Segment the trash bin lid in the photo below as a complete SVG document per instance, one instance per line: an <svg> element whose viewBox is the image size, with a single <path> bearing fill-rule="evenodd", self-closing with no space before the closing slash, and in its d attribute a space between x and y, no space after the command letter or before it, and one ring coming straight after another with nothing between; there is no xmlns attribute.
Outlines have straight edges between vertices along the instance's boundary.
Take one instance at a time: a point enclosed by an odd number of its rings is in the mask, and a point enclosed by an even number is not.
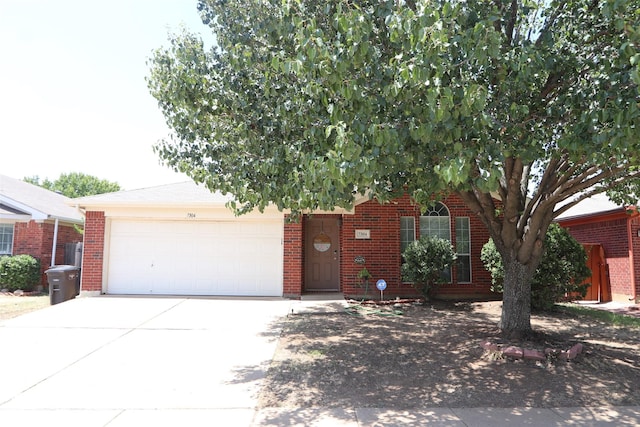
<svg viewBox="0 0 640 427"><path fill-rule="evenodd" d="M45 271L45 273L54 272L55 272L76 271L80 269L79 267L71 265L57 265Z"/></svg>

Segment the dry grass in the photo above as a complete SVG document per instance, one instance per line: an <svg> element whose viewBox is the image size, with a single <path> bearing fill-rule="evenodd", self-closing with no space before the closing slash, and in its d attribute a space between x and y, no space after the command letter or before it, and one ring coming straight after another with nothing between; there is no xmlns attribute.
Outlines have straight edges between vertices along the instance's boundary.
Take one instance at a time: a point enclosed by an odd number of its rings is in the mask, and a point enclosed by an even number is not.
<svg viewBox="0 0 640 427"><path fill-rule="evenodd" d="M27 296L14 296L10 294L0 295L0 321L10 319L34 311L47 307L50 305L49 295Z"/></svg>

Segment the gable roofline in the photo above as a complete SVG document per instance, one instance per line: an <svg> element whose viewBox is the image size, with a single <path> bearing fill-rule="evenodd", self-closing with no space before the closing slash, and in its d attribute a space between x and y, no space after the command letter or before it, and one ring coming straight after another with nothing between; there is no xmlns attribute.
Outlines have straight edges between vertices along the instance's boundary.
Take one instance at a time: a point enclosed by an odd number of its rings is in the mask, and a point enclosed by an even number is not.
<svg viewBox="0 0 640 427"><path fill-rule="evenodd" d="M555 219L555 221L563 225L574 225L584 223L592 222L597 219L599 221L612 220L624 218L631 218L639 215L636 205L622 205L612 202L607 195L602 192L582 201L571 208Z"/></svg>
<svg viewBox="0 0 640 427"><path fill-rule="evenodd" d="M25 220L25 218L38 221L53 220L57 219L64 222L76 224L83 224L83 218L81 213L67 205L69 198L35 185L19 180L2 175L0 175L0 205L4 205L8 208L2 215L3 219ZM13 215L10 210L17 211Z"/></svg>
<svg viewBox="0 0 640 427"><path fill-rule="evenodd" d="M226 208L226 204L234 199L232 195L212 192L203 185L190 181L182 182L102 194L68 200L69 205L83 211L100 211L115 208L152 208L156 209L181 207L186 208ZM273 211L277 210L274 206L266 209Z"/></svg>
<svg viewBox="0 0 640 427"><path fill-rule="evenodd" d="M32 216L25 212L15 208L7 205L0 202L0 219L6 220L19 221L29 221Z"/></svg>
<svg viewBox="0 0 640 427"><path fill-rule="evenodd" d="M181 182L137 189L107 193L67 200L67 204L83 212L107 210L114 208L154 208L197 207L226 208L227 203L234 200L233 195L216 192L212 192L203 185L190 181ZM332 210L320 210L304 213L327 214L353 214L355 209L336 208ZM354 203L354 207L370 200L369 195L357 195ZM278 211L276 206L270 205L266 210L272 212ZM281 213L288 214L290 210L285 210Z"/></svg>
<svg viewBox="0 0 640 427"><path fill-rule="evenodd" d="M7 207L18 215L24 216L28 216L34 220L45 220L49 218L47 214L37 209L34 209L18 201L0 194L0 205L3 205Z"/></svg>
<svg viewBox="0 0 640 427"><path fill-rule="evenodd" d="M636 206L630 206L604 211L595 212L588 214L557 218L555 221L564 226L568 226L588 223L593 222L608 221L620 219L629 219L634 218L640 215Z"/></svg>

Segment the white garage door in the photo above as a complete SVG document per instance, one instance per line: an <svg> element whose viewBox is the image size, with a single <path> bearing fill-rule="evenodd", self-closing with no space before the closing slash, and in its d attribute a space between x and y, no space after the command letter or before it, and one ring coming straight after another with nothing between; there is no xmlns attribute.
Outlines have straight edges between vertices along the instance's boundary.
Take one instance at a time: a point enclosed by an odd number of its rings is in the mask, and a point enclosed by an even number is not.
<svg viewBox="0 0 640 427"><path fill-rule="evenodd" d="M114 294L214 295L282 296L282 285L283 251L282 246L283 220L260 221L240 220L223 222L149 221L112 220L110 229L107 270L107 293Z"/></svg>

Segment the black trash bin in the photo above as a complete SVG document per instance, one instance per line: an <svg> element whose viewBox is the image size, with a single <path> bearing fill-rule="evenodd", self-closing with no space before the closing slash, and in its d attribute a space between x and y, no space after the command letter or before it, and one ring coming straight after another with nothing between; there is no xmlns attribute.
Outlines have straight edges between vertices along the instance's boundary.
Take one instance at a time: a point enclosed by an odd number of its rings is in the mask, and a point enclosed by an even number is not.
<svg viewBox="0 0 640 427"><path fill-rule="evenodd" d="M68 265L59 265L46 270L49 287L50 304L53 305L75 298L79 287L80 279L79 267Z"/></svg>

